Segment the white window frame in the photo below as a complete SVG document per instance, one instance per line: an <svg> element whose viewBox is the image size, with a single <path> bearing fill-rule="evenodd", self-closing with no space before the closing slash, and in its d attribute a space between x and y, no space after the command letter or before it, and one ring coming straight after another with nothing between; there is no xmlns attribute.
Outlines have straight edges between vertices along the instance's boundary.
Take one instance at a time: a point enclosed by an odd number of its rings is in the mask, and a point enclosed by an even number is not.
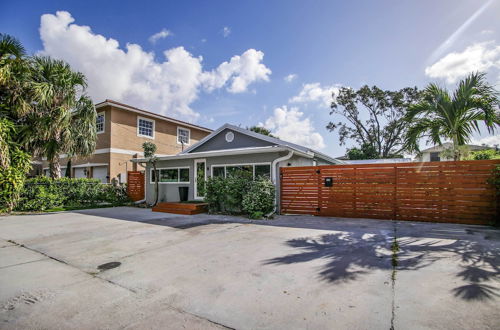
<svg viewBox="0 0 500 330"><path fill-rule="evenodd" d="M191 135L191 130L188 128L183 127L179 126L177 126L177 134L176 141L177 139L177 144L182 144L179 140L179 132L181 129L184 130L188 131L188 143L184 143L185 147L186 145L190 145Z"/></svg>
<svg viewBox="0 0 500 330"><path fill-rule="evenodd" d="M157 168L156 170L158 171L166 169L177 169L178 171L178 178L180 181L180 170L183 169L188 169L189 171L189 181L187 182L178 181L176 182L157 182L160 184L178 184L176 185L183 184L190 184L191 172L191 170L189 166L182 166L180 167L167 167ZM150 171L150 184L155 184L155 183L152 179L153 168L151 168Z"/></svg>
<svg viewBox="0 0 500 330"><path fill-rule="evenodd" d="M102 114L103 118L103 126L102 131L96 131L97 134L100 134L105 133L105 126L106 122L105 118L106 120L105 112L99 112L98 114L97 112L96 123L96 130L97 128L97 117L101 116Z"/></svg>
<svg viewBox="0 0 500 330"><path fill-rule="evenodd" d="M210 175L213 179L213 168L216 167L224 167L224 178L228 177L227 176L227 167L238 166L246 166L251 165L252 167L252 171L253 179L255 179L255 166L262 165L268 165L270 169L270 174L271 176L272 169L271 162L263 162L261 163L248 163L228 164L214 164L210 166Z"/></svg>
<svg viewBox="0 0 500 330"><path fill-rule="evenodd" d="M143 137L151 139L154 139L155 137L155 120L153 119L137 116L137 136L139 137ZM140 132L139 127L139 121L142 120L153 122L152 123L152 136L145 135L138 133Z"/></svg>

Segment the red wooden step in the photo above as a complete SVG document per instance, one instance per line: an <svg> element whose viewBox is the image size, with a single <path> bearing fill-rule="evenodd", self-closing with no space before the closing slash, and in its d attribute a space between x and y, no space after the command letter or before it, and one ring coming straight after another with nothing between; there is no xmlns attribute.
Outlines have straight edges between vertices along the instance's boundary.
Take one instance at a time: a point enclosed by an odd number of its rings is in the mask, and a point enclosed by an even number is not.
<svg viewBox="0 0 500 330"><path fill-rule="evenodd" d="M162 212L176 214L192 215L206 212L208 208L208 203L191 203L169 202L163 202L158 204L151 210L154 212Z"/></svg>

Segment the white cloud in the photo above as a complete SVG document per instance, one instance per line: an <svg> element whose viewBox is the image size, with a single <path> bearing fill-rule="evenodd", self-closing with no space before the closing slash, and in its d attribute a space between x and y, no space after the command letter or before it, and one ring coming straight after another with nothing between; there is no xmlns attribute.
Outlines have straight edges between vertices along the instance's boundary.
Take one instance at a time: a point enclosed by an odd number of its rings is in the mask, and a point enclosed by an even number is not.
<svg viewBox="0 0 500 330"><path fill-rule="evenodd" d="M472 139L472 143L476 145L482 145L484 144L488 146L493 146L497 145L500 146L500 133L499 135L487 136L488 137L478 138L474 138Z"/></svg>
<svg viewBox="0 0 500 330"><path fill-rule="evenodd" d="M290 74L284 77L285 82L290 83L295 80L298 76L297 74Z"/></svg>
<svg viewBox="0 0 500 330"><path fill-rule="evenodd" d="M432 78L441 78L445 79L447 83L453 83L470 73L476 71L487 71L491 69L498 70L500 69L500 46L496 45L493 41L488 42L478 43L469 46L463 52L453 52L448 54L429 67L426 67L425 72L426 75Z"/></svg>
<svg viewBox="0 0 500 330"><path fill-rule="evenodd" d="M315 129L310 119L308 118L303 118L304 113L299 111L297 107L288 108L287 106L283 106L274 109L274 114L263 123L259 123L259 125L272 131L272 133L280 138L280 139L315 149L321 149L325 147L324 139Z"/></svg>
<svg viewBox="0 0 500 330"><path fill-rule="evenodd" d="M240 56L238 55L232 57L229 62L224 62L221 64L214 70L204 73L202 78L205 88L209 91L220 88L227 83L229 83L227 90L232 93L238 93L246 91L249 84L258 81L269 81L269 75L271 74L271 70L265 66L262 62L264 56L263 52L253 49L249 49Z"/></svg>
<svg viewBox="0 0 500 330"><path fill-rule="evenodd" d="M299 94L293 97L288 102L292 103L320 102L321 106L329 107L332 101L332 93L335 92L337 93L339 91L340 85L326 86L321 86L320 83L310 83L308 84L304 84L302 89Z"/></svg>
<svg viewBox="0 0 500 330"><path fill-rule="evenodd" d="M49 14L42 15L41 19L40 34L44 48L40 53L67 61L74 69L82 72L86 75L89 85L88 92L96 102L107 98L114 99L161 113L181 117L188 120L195 120L201 115L190 108L190 104L197 99L199 91L206 86L208 91L228 85L228 89L234 93L245 91L248 85L258 80L268 80L268 76L271 72L264 64L260 63L264 56L262 52L250 49L240 56L234 56L229 62L224 62L214 71L208 72L203 70L201 56L195 57L181 46L163 51L164 60L157 61L153 53L145 52L138 44L126 44L125 49L120 49L118 41L92 32L90 27L73 24L74 19L69 12L59 11L55 15ZM212 79L212 74L217 76L215 87L206 83Z"/></svg>
<svg viewBox="0 0 500 330"><path fill-rule="evenodd" d="M151 36L150 36L148 40L152 43L155 44L158 40L163 39L167 37L172 35L171 31L170 31L166 29L162 29L161 31L156 33Z"/></svg>
<svg viewBox="0 0 500 330"><path fill-rule="evenodd" d="M222 31L223 37L225 38L229 36L231 32L231 31L230 27L225 26Z"/></svg>

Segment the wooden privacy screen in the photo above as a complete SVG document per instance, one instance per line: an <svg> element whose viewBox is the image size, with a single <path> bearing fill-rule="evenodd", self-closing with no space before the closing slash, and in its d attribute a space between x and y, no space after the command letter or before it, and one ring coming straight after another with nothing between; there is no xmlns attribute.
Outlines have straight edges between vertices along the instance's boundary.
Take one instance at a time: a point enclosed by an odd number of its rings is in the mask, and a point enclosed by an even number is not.
<svg viewBox="0 0 500 330"><path fill-rule="evenodd" d="M145 184L144 173L137 171L127 171L127 193L130 199L134 201L138 201L144 199L144 191L145 193L144 186Z"/></svg>
<svg viewBox="0 0 500 330"><path fill-rule="evenodd" d="M307 214L325 216L406 220L487 224L496 220L498 200L493 185L487 182L495 166L500 164L500 160L406 163L348 165L334 165L310 167L285 167L280 170L281 175L280 196L281 214ZM331 187L324 186L327 178L332 178Z"/></svg>

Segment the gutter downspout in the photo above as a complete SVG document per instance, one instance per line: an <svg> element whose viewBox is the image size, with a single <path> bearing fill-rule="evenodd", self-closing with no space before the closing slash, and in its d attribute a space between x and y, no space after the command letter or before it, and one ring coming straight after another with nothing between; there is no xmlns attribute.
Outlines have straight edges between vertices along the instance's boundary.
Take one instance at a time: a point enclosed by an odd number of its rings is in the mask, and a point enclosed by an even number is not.
<svg viewBox="0 0 500 330"><path fill-rule="evenodd" d="M272 167L271 165L272 170L271 174L272 178L272 182L276 185L277 180L276 175L276 173L278 169L277 165L281 162L289 159L294 155L294 151L290 150L288 154L282 157L275 159L272 163ZM276 213L277 209L277 204L278 196L279 192L276 190L273 210L269 213L264 216L268 218L275 213Z"/></svg>

